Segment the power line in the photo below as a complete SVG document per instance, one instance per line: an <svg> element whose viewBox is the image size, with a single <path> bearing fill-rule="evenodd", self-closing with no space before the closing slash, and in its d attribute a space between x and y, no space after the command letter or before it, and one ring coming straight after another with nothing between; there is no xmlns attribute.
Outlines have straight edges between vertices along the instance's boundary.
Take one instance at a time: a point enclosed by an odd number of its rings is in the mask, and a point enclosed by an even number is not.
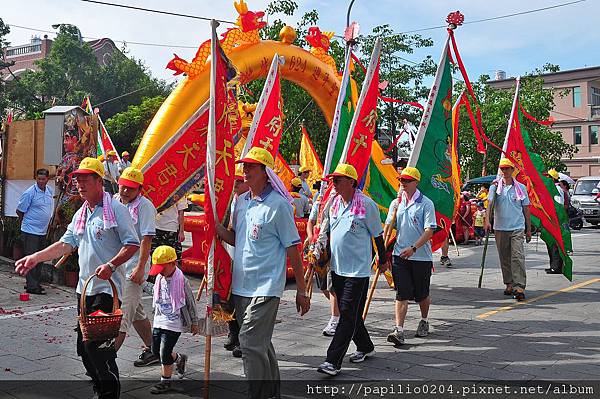
<svg viewBox="0 0 600 399"><path fill-rule="evenodd" d="M519 12L493 17L465 22L464 25L501 19L528 14L539 12L583 2L587 0L577 0L546 7ZM138 7L123 5L93 0L80 0L84 2L94 3L138 10L162 14L205 20L209 20L212 18L183 14L175 13ZM112 40L115 42L127 44L175 48L197 49L198 46L177 45L121 40ZM396 34L404 34L432 30L436 29L447 28L447 24L433 27L424 28L401 32ZM8 24L9 26L24 29L47 33L56 34L56 32L34 28L13 24ZM234 24L234 22L222 20L216 20L221 22ZM98 38L90 37L84 37L85 39L98 40ZM406 59L403 60L415 63ZM335 35L341 38L341 36Z"/></svg>
<svg viewBox="0 0 600 399"><path fill-rule="evenodd" d="M569 2L530 10L520 12L512 13L494 17L485 18L477 20L464 22L463 25L472 24L513 17L553 9L563 7L574 4L584 2L587 0L576 0ZM419 32L432 30L444 28L447 28L447 25L442 25L433 27L423 28L398 33L403 34Z"/></svg>
<svg viewBox="0 0 600 399"><path fill-rule="evenodd" d="M118 4L106 2L93 0L80 0L85 2L117 7L142 11L167 15L196 19L209 21L215 18L210 18L206 17L187 14L184 14L171 12L146 8L133 6ZM216 21L229 24L235 24L235 22L225 20L215 19Z"/></svg>
<svg viewBox="0 0 600 399"><path fill-rule="evenodd" d="M191 46L179 45L165 44L151 43L131 41L121 40L116 40L110 39L117 43L138 45L160 47L180 48L191 49L197 49L199 46ZM6 24L12 28L17 28L45 33L56 34L56 32L52 31L35 28L20 25L12 24ZM101 38L82 36L83 39L95 40L99 40Z"/></svg>

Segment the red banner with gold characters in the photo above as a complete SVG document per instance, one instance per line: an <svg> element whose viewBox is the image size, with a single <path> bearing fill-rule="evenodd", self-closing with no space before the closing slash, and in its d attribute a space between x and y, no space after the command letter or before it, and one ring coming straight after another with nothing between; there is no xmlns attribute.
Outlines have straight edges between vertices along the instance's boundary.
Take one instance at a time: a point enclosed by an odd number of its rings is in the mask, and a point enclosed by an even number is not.
<svg viewBox="0 0 600 399"><path fill-rule="evenodd" d="M143 194L152 201L159 212L170 207L182 198L198 183L204 178L206 155L206 138L208 126L209 108L209 102L204 103L171 139L156 153L142 169L144 176ZM241 121L234 98L227 105L228 124L232 132L238 132L241 127Z"/></svg>
<svg viewBox="0 0 600 399"><path fill-rule="evenodd" d="M200 181L203 176L206 157L206 139L208 120L208 101L198 110L194 114L170 140L156 153L142 169L144 176L143 195L150 199L159 212L170 207L186 195L191 188Z"/></svg>
<svg viewBox="0 0 600 399"><path fill-rule="evenodd" d="M209 294L212 287L215 298L212 308L219 304L225 303L229 298L231 283L231 261L220 240L216 240L216 231L215 224L223 222L233 192L235 169L235 160L234 129L238 128L239 113L236 99L233 90L228 90L227 83L236 76L237 72L224 53L217 40L213 44L213 63L211 77L211 91L207 142L205 186L206 192L204 206L206 216L208 245L209 250L205 252L207 285Z"/></svg>
<svg viewBox="0 0 600 399"><path fill-rule="evenodd" d="M247 142L242 155L245 155L248 150L253 147L260 147L266 149L275 159L278 152L279 145L283 131L283 107L281 95L279 64L283 62L282 58L276 54L272 60L271 67L267 76L248 136Z"/></svg>
<svg viewBox="0 0 600 399"><path fill-rule="evenodd" d="M356 169L358 174L358 180L360 181L367 168L371 154L372 141L373 141L377 124L377 101L379 94L379 56L381 49L381 42L377 40L374 48L356 109L342 155L342 162L353 165Z"/></svg>

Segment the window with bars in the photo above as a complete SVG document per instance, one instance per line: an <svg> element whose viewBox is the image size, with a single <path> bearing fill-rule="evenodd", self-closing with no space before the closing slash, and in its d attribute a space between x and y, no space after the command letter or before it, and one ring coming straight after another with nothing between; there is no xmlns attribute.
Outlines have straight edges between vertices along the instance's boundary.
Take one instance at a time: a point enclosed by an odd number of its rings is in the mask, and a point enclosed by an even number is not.
<svg viewBox="0 0 600 399"><path fill-rule="evenodd" d="M573 137L574 141L573 141L575 145L579 145L582 144L582 130L581 126L577 126L573 127Z"/></svg>
<svg viewBox="0 0 600 399"><path fill-rule="evenodd" d="M581 88L580 86L576 86L572 88L572 93L573 97L572 102L573 100L573 107L577 108L581 107Z"/></svg>
<svg viewBox="0 0 600 399"><path fill-rule="evenodd" d="M598 144L598 134L599 126L597 125L593 125L589 127L590 142L591 145L596 144Z"/></svg>
<svg viewBox="0 0 600 399"><path fill-rule="evenodd" d="M590 104L593 106L600 106L600 88L592 87L591 86L590 97Z"/></svg>

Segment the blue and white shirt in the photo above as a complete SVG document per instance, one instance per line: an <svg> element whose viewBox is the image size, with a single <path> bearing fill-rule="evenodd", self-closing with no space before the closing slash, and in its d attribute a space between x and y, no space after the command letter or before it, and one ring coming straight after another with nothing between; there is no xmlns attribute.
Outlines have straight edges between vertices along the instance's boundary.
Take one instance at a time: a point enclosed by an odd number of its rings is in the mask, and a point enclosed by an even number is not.
<svg viewBox="0 0 600 399"><path fill-rule="evenodd" d="M235 233L235 247L232 282L232 294L248 297L265 296L281 297L285 286L286 258L286 249L301 242L295 223L291 204L271 187L270 183L261 194L252 199L251 192L246 192L237 198L234 210L232 223Z"/></svg>

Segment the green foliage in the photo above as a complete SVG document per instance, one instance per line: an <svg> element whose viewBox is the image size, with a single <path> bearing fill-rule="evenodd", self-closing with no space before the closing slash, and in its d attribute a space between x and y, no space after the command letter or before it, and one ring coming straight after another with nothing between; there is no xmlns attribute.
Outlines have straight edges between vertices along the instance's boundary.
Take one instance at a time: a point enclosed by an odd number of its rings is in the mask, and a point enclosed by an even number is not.
<svg viewBox="0 0 600 399"><path fill-rule="evenodd" d="M6 35L10 34L10 29L8 25L5 24L0 17L0 50L4 54L4 49L10 44L6 39ZM2 80L0 83L0 118L4 119L5 115L5 111L7 104L7 100L5 94L6 89L5 87L6 83ZM4 62L0 60L0 64L4 64Z"/></svg>
<svg viewBox="0 0 600 399"><path fill-rule="evenodd" d="M144 133L157 111L166 98L162 96L157 96L143 99L140 105L131 105L126 110L116 114L105 122L105 126L110 133L114 145L121 151L129 151L132 159Z"/></svg>
<svg viewBox="0 0 600 399"><path fill-rule="evenodd" d="M473 83L473 87L481 108L483 128L488 137L501 148L504 142L514 97L514 87L510 89L496 89L487 84L490 79L488 75L482 75L478 81ZM500 151L489 146L486 157L476 152L476 141L471 124L465 112L461 111L459 134L460 159L463 179L472 178L496 172L500 157ZM533 150L539 154L547 168L553 167L561 171L567 169L560 159L572 157L578 151L576 147L565 142L560 132L552 131L552 128L540 125L525 118L522 123L529 133L532 143ZM538 120L544 120L549 118L550 112L554 106L554 90L543 88L543 79L538 74L557 71L558 66L548 64L521 78L521 84L519 93L520 101L526 111ZM457 97L464 88L464 83L458 82L453 90Z"/></svg>
<svg viewBox="0 0 600 399"><path fill-rule="evenodd" d="M384 37L384 42L381 59L380 81L389 81L388 87L383 91L383 95L408 101L416 101L427 97L429 88L422 85L425 76L435 73L435 65L430 56L415 64L406 65L401 53L412 54L415 48L432 46L433 42L418 35L402 35L396 33L387 25L374 28L372 34L357 38L359 46L355 51L364 64L368 63L376 36ZM299 150L301 133L300 124L304 123L320 159L324 160L327 148L330 130L320 109L307 92L291 82L282 81L282 94L284 99L285 129L280 146L280 151L288 162L295 158ZM261 31L262 39L279 40L279 32L286 24L275 14L282 14L287 17L293 16L298 10L298 4L292 0L274 0L267 6L266 12L269 16L269 25ZM380 102L379 124L397 132L402 119L406 118L416 122L420 115L419 110L408 106L394 105ZM318 25L319 16L316 10L311 10L300 17L295 27L297 38L294 44L308 49L308 44L305 39L309 27ZM339 72L343 69L345 46L344 42L335 38L331 40L329 53L334 58ZM249 102L257 102L265 80L258 80L247 85L252 93L242 96L242 100ZM353 75L360 89L364 74L358 66ZM331 30L326 26L321 26L322 31Z"/></svg>
<svg viewBox="0 0 600 399"><path fill-rule="evenodd" d="M6 83L3 95L9 106L15 109L26 118L42 117L41 112L54 105L69 105L80 104L86 95L90 95L93 104L98 104L108 100L112 100L101 106L101 116L105 119L125 109L132 104L139 104L143 97L169 94L171 87L164 82L151 78L146 67L138 60L131 59L116 50L106 65L99 64L89 44L81 41L79 29L72 25L61 25L59 32L53 43L47 58L37 61L38 71L26 71L16 79ZM0 38L2 31L2 25L0 25Z"/></svg>

